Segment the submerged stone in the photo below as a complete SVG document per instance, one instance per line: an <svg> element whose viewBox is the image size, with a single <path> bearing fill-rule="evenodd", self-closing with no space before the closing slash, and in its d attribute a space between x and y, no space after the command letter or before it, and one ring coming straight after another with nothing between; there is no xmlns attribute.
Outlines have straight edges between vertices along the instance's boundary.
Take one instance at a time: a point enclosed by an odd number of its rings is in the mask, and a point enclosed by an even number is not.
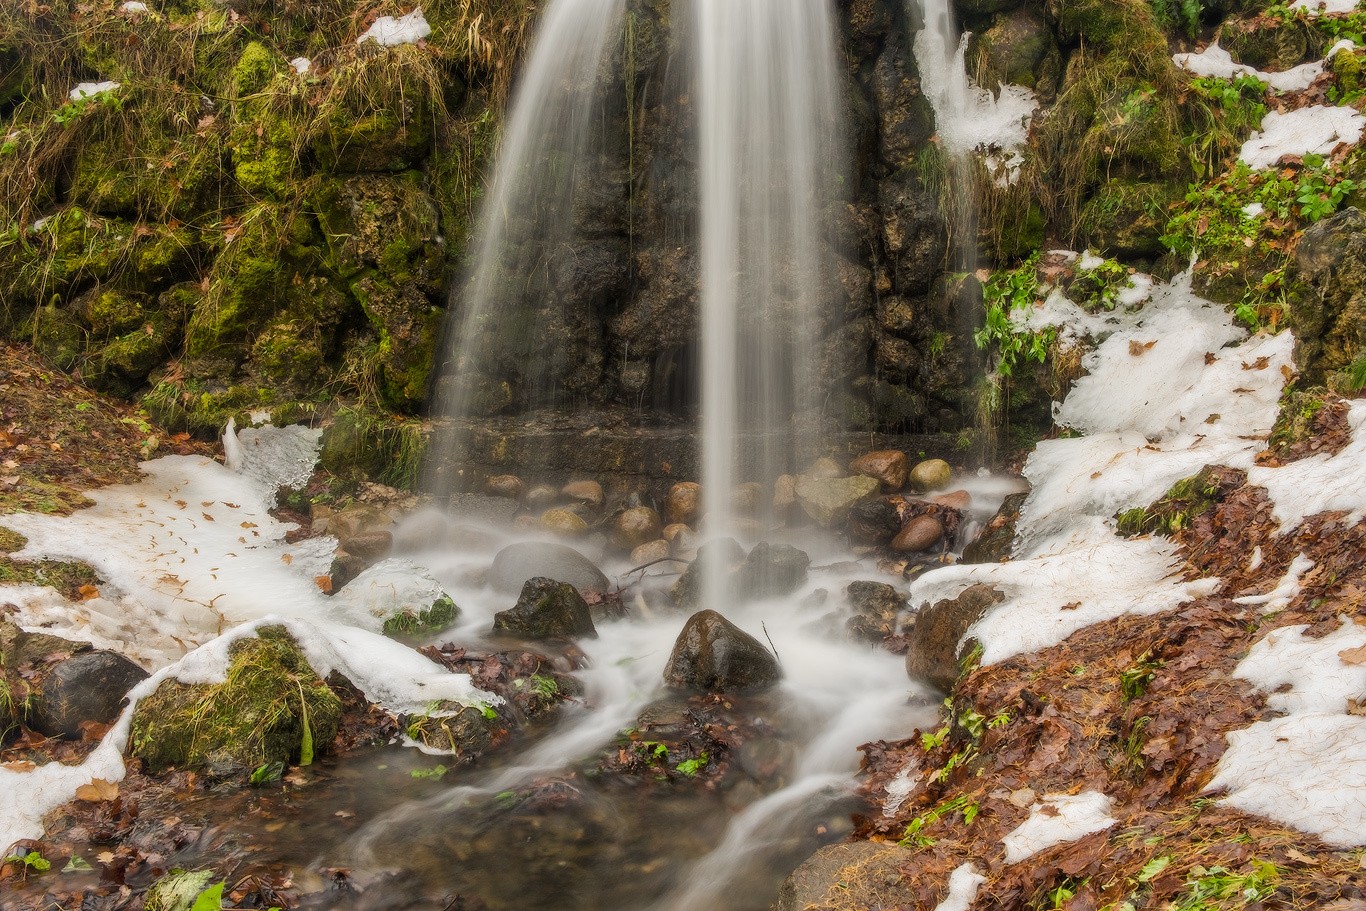
<svg viewBox="0 0 1366 911"><path fill-rule="evenodd" d="M898 616L907 606L906 600L892 585L871 581L854 581L847 587L846 594L854 615L847 620L846 627L852 637L858 640L876 644L895 634Z"/></svg>
<svg viewBox="0 0 1366 911"><path fill-rule="evenodd" d="M782 675L778 661L764 645L713 610L703 610L690 617L677 639L664 671L664 682L669 688L713 692L760 689L771 686L780 680Z"/></svg>
<svg viewBox="0 0 1366 911"><path fill-rule="evenodd" d="M743 563L736 569L734 577L734 589L741 598L757 598L775 597L790 594L806 583L810 558L806 553L791 545L760 542L750 552Z"/></svg>
<svg viewBox="0 0 1366 911"><path fill-rule="evenodd" d="M515 607L495 614L493 632L534 640L583 637L596 638L597 634L588 605L573 585L542 577L526 580Z"/></svg>

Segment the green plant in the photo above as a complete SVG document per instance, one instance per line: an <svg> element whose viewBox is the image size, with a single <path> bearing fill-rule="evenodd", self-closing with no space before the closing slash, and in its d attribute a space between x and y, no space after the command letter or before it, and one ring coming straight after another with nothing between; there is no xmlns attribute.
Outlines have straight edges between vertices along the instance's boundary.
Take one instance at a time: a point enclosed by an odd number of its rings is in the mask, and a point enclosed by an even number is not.
<svg viewBox="0 0 1366 911"><path fill-rule="evenodd" d="M450 770L443 764L439 764L431 768L423 769L415 769L410 772L410 776L415 779L441 780Z"/></svg>
<svg viewBox="0 0 1366 911"><path fill-rule="evenodd" d="M1280 873L1279 869L1272 863L1255 859L1250 862L1251 870L1238 874L1223 866L1204 867L1194 866L1187 877L1187 890L1174 904L1173 911L1210 911L1227 908L1241 908L1269 897L1275 892Z"/></svg>
<svg viewBox="0 0 1366 911"><path fill-rule="evenodd" d="M1198 33L1201 17L1206 5L1202 0L1153 0L1153 10L1160 24L1166 29L1179 28L1190 38L1194 39Z"/></svg>
<svg viewBox="0 0 1366 911"><path fill-rule="evenodd" d="M44 873L50 870L51 864L40 852L32 850L21 854L12 854L0 859L0 865L5 865L13 863L21 864L25 876L30 872Z"/></svg>
<svg viewBox="0 0 1366 911"><path fill-rule="evenodd" d="M1100 310L1113 310L1117 303L1121 292L1128 286L1131 273L1129 269L1114 259L1104 259L1097 265L1079 268L1067 290L1068 298L1088 312L1096 312Z"/></svg>
<svg viewBox="0 0 1366 911"><path fill-rule="evenodd" d="M276 761L260 765L253 770L249 778L249 782L253 787L280 780L284 770L284 763Z"/></svg>
<svg viewBox="0 0 1366 911"><path fill-rule="evenodd" d="M1170 864L1172 859L1170 855L1162 855L1151 860L1142 868L1136 878L1136 881L1140 883L1147 883L1151 881L1163 872Z"/></svg>
<svg viewBox="0 0 1366 911"><path fill-rule="evenodd" d="M903 847L929 847L935 845L935 840L923 832L942 818L952 813L961 812L963 816L965 825L971 825L979 813L979 806L967 797L961 795L939 805L914 819L908 824L898 844Z"/></svg>
<svg viewBox="0 0 1366 911"><path fill-rule="evenodd" d="M1120 676L1120 683L1121 693L1125 702L1131 702L1145 694L1154 677L1154 670L1163 664L1159 661L1152 661L1150 652L1145 652L1134 665L1123 671Z"/></svg>
<svg viewBox="0 0 1366 911"><path fill-rule="evenodd" d="M1030 360L1043 364L1056 335L1056 329L1028 330L1016 325L1011 318L1012 313L1032 307L1041 296L1037 273L1039 253L1035 252L1018 267L993 273L984 287L986 314L984 325L974 333L974 341L980 349L994 348L996 355L994 373L1002 377L1010 377L1022 362Z"/></svg>
<svg viewBox="0 0 1366 911"><path fill-rule="evenodd" d="M676 766L676 770L682 774L689 777L694 777L708 765L709 759L709 754L704 752L698 758L682 761Z"/></svg>

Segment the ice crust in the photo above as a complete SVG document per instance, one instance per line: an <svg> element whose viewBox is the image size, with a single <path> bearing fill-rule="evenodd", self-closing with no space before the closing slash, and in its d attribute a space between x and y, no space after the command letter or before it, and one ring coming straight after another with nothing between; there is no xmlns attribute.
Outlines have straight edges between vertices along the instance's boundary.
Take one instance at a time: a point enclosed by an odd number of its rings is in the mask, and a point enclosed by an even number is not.
<svg viewBox="0 0 1366 911"><path fill-rule="evenodd" d="M1366 117L1353 108L1314 105L1288 112L1271 111L1264 117L1260 129L1247 140L1240 151L1240 159L1253 169L1269 168L1277 164L1283 156L1313 154L1328 155L1342 142L1353 146L1359 142L1366 124Z"/></svg>
<svg viewBox="0 0 1366 911"><path fill-rule="evenodd" d="M367 31L357 38L358 45L372 40L381 46L390 47L406 44L413 44L431 34L431 29L420 7L401 17L383 16L378 18Z"/></svg>
<svg viewBox="0 0 1366 911"><path fill-rule="evenodd" d="M967 911L975 900L981 885L985 884L986 878L972 863L965 863L954 869L950 876L948 884L948 892L943 900L936 906L935 911Z"/></svg>

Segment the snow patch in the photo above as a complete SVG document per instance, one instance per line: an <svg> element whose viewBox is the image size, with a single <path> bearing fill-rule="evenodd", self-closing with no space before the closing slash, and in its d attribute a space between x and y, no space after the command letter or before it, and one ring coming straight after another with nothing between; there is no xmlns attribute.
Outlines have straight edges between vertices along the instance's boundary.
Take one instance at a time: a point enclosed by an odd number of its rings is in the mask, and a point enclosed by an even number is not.
<svg viewBox="0 0 1366 911"><path fill-rule="evenodd" d="M1013 864L1026 859L1041 851L1058 844L1075 841L1087 835L1106 830L1118 822L1109 815L1112 805L1109 797L1100 792L1090 791L1075 795L1047 795L1034 806L1028 819L1003 839L1006 864Z"/></svg>
<svg viewBox="0 0 1366 911"><path fill-rule="evenodd" d="M1241 76L1249 76L1259 79L1277 91L1286 92L1304 91L1320 76L1325 72L1327 63L1339 51L1355 49L1354 43L1345 39L1337 42L1329 49L1322 60L1303 64L1281 72L1261 71L1249 66L1235 62L1226 50L1214 43L1199 53L1182 53L1174 55L1173 59L1176 65L1197 76L1231 79Z"/></svg>
<svg viewBox="0 0 1366 911"><path fill-rule="evenodd" d="M366 32L357 38L357 45L372 40L382 46L391 47L406 44L413 44L431 34L432 30L420 7L401 17L383 16L377 19Z"/></svg>
<svg viewBox="0 0 1366 911"><path fill-rule="evenodd" d="M949 892L933 911L967 911L975 900L980 887L986 882L986 877L980 873L976 867L969 862L958 867L951 873L948 884Z"/></svg>
<svg viewBox="0 0 1366 911"><path fill-rule="evenodd" d="M115 81L104 81L100 82L84 82L79 84L69 92L69 99L79 101L118 89L122 85Z"/></svg>
<svg viewBox="0 0 1366 911"><path fill-rule="evenodd" d="M1233 599L1234 603L1242 605L1262 605L1266 614L1275 613L1285 609L1300 591L1300 578L1315 565L1312 559L1300 554L1293 559L1285 574L1273 589L1265 594L1242 596Z"/></svg>
<svg viewBox="0 0 1366 911"><path fill-rule="evenodd" d="M1284 113L1273 111L1264 116L1260 131L1254 133L1241 148L1240 159L1253 169L1272 168L1284 155L1329 154L1341 143L1353 145L1359 142L1366 124L1366 117L1351 107L1331 107L1316 105Z"/></svg>
<svg viewBox="0 0 1366 911"><path fill-rule="evenodd" d="M127 0L119 6L120 12L131 13L141 13L149 11L149 7L144 3L139 0Z"/></svg>
<svg viewBox="0 0 1366 911"><path fill-rule="evenodd" d="M1336 847L1366 846L1366 718L1350 713L1366 700L1366 627L1360 619L1343 619L1339 629L1319 639L1305 638L1306 625L1276 629L1254 647L1234 672L1236 677L1254 682L1267 696L1268 709L1286 714L1228 734L1228 747L1207 790L1227 792L1224 801L1238 808L1314 834Z"/></svg>
<svg viewBox="0 0 1366 911"><path fill-rule="evenodd" d="M1358 0L1296 0L1290 4L1290 9L1305 9L1310 16L1315 16L1323 14L1334 14L1349 13L1355 11L1358 6Z"/></svg>
<svg viewBox="0 0 1366 911"><path fill-rule="evenodd" d="M1347 420L1351 435L1351 442L1335 456L1323 453L1276 468L1254 467L1248 473L1249 483L1266 489L1273 502L1273 515L1280 524L1282 534L1290 532L1307 517L1326 512L1345 512L1345 522L1353 524L1366 517L1366 431L1366 401L1357 400L1350 403Z"/></svg>
<svg viewBox="0 0 1366 911"><path fill-rule="evenodd" d="M290 61L290 65L298 75L305 75L310 71L312 64L311 59L304 57L296 57Z"/></svg>
<svg viewBox="0 0 1366 911"><path fill-rule="evenodd" d="M919 784L921 767L917 758L912 756L886 787L886 797L883 802L882 811L883 816L887 818L894 817L896 813Z"/></svg>

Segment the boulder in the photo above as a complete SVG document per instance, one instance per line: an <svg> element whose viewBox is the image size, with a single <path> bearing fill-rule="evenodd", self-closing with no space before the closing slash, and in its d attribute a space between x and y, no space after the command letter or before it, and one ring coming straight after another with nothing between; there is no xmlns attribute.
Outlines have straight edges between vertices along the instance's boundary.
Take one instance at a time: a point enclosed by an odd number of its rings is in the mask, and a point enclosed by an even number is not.
<svg viewBox="0 0 1366 911"><path fill-rule="evenodd" d="M43 681L40 694L30 718L30 726L39 732L51 736L80 737L82 722L111 723L119 717L127 693L148 676L147 672L127 658L111 651L97 650L74 655L52 666Z"/></svg>
<svg viewBox="0 0 1366 911"><path fill-rule="evenodd" d="M968 491L961 489L929 498L932 503L962 512L970 508L972 503L972 497Z"/></svg>
<svg viewBox="0 0 1366 911"><path fill-rule="evenodd" d="M526 580L515 607L495 614L492 632L532 640L584 637L596 639L597 635L588 605L573 585L542 577Z"/></svg>
<svg viewBox="0 0 1366 911"><path fill-rule="evenodd" d="M912 486L918 491L925 492L945 489L952 482L952 470L948 463L941 459L930 459L919 463L911 470L910 481Z"/></svg>
<svg viewBox="0 0 1366 911"><path fill-rule="evenodd" d="M610 588L608 579L591 560L578 551L565 545L546 542L518 542L505 547L497 553L487 577L488 584L500 594L513 594L521 591L527 580L536 577L543 577L570 584L581 592L604 592Z"/></svg>
<svg viewBox="0 0 1366 911"><path fill-rule="evenodd" d="M1360 362L1366 355L1366 213L1352 206L1306 229L1296 249L1292 272L1297 284L1289 297L1290 321L1295 334L1294 360L1304 384L1332 384L1333 374Z"/></svg>
<svg viewBox="0 0 1366 911"><path fill-rule="evenodd" d="M892 550L899 553L920 553L930 549L943 540L945 532L944 526L935 516L927 514L912 519L906 525L893 539L889 545Z"/></svg>
<svg viewBox="0 0 1366 911"><path fill-rule="evenodd" d="M854 613L845 624L851 636L857 640L878 644L896 633L898 616L907 606L906 599L892 586L885 583L869 581L856 581L849 584L845 594Z"/></svg>
<svg viewBox="0 0 1366 911"><path fill-rule="evenodd" d="M703 610L690 617L677 639L666 665L664 680L666 686L675 689L711 692L728 692L763 689L781 680L781 671L777 660L763 644L728 621L720 614L712 610Z"/></svg>
<svg viewBox="0 0 1366 911"><path fill-rule="evenodd" d="M798 504L807 515L823 527L829 528L836 527L846 520L854 506L877 495L880 485L876 479L862 476L826 479L807 476L798 477L795 489Z"/></svg>
<svg viewBox="0 0 1366 911"><path fill-rule="evenodd" d="M836 479L842 477L844 473L840 466L834 459L827 457L820 457L802 474L807 477L825 480Z"/></svg>
<svg viewBox="0 0 1366 911"><path fill-rule="evenodd" d="M986 614L992 607L1003 599L1003 595L988 585L978 584L970 587L956 598L942 600L921 608L914 617L914 635L910 637L910 647L906 657L906 667L909 675L947 692L960 675L959 646L969 628Z"/></svg>
<svg viewBox="0 0 1366 911"><path fill-rule="evenodd" d="M724 567L723 571L729 574L746 559L746 553L741 545L731 537L707 541L697 549L696 557L670 589L670 596L679 607L693 608L699 605L702 594L704 572L717 561Z"/></svg>
<svg viewBox="0 0 1366 911"><path fill-rule="evenodd" d="M680 482L671 487L665 499L665 515L670 524L693 525L701 515L701 486L693 482Z"/></svg>
<svg viewBox="0 0 1366 911"><path fill-rule="evenodd" d="M759 542L750 552L743 563L735 570L733 587L737 596L743 599L756 599L786 595L796 591L806 582L810 559L806 553L790 545Z"/></svg>
<svg viewBox="0 0 1366 911"><path fill-rule="evenodd" d="M908 477L909 466L906 454L899 450L880 450L865 454L853 460L849 466L850 472L857 475L863 475L877 479L885 493L894 493L904 488Z"/></svg>
<svg viewBox="0 0 1366 911"><path fill-rule="evenodd" d="M662 537L639 545L632 550L630 556L630 562L635 566L641 566L661 560L668 559L671 555L670 543Z"/></svg>
<svg viewBox="0 0 1366 911"><path fill-rule="evenodd" d="M662 528L659 515L654 509L644 506L638 506L623 511L614 518L610 527L610 535L613 544L624 550L630 550L643 544L661 538Z"/></svg>
<svg viewBox="0 0 1366 911"><path fill-rule="evenodd" d="M532 509L544 509L552 505L558 500L560 495L558 489L549 485L542 484L531 487L525 495L525 504Z"/></svg>
<svg viewBox="0 0 1366 911"><path fill-rule="evenodd" d="M342 547L349 554L358 558L372 562L380 560L387 556L392 549L394 540L393 534L386 530L378 530L355 535L343 542Z"/></svg>

